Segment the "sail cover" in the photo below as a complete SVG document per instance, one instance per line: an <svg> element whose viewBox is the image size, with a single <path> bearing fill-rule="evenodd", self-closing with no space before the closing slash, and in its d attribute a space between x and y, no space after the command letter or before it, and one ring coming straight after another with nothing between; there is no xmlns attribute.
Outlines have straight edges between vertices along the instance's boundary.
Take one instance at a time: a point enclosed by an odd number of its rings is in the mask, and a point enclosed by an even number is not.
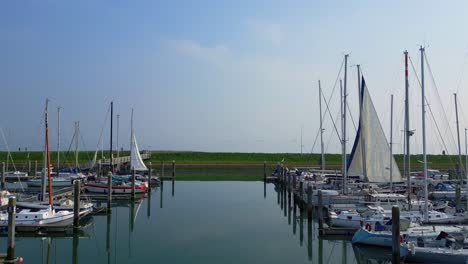
<svg viewBox="0 0 468 264"><path fill-rule="evenodd" d="M147 168L142 159L140 155L137 143L136 138L134 133L132 133L131 152L131 170L140 171L145 171L148 169Z"/></svg>
<svg viewBox="0 0 468 264"><path fill-rule="evenodd" d="M348 164L348 176L366 176L366 180L370 182L390 182L390 166L392 166L392 181L401 181L401 175L398 167L395 161L394 157L390 158L390 150L388 142L386 138L367 88L365 82L364 78L362 78L361 91L361 112L359 125L358 129ZM365 155L362 154L364 150Z"/></svg>

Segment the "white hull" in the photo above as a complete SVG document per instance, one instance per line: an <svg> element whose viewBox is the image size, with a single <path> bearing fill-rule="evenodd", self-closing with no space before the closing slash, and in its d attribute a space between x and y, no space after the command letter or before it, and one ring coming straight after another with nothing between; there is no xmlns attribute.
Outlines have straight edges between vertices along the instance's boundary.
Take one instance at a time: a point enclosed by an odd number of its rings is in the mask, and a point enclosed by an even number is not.
<svg viewBox="0 0 468 264"><path fill-rule="evenodd" d="M107 193L108 191L108 187L106 183L87 183L89 184L85 184L85 188L88 192L95 193ZM132 189L131 185L127 185L123 186L112 186L112 193L115 194L130 194L132 193ZM135 187L135 193L145 193L146 191L146 187L144 186L138 185L136 186Z"/></svg>

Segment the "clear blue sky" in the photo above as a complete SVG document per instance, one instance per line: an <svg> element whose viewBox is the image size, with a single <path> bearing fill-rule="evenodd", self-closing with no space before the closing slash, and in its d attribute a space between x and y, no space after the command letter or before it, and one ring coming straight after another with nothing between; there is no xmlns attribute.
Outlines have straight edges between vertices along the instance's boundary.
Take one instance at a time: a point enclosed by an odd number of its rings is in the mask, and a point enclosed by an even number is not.
<svg viewBox="0 0 468 264"><path fill-rule="evenodd" d="M135 109L135 128L141 149L262 152L299 152L302 126L304 152L311 152L318 128L318 95L317 80L321 78L325 95L329 97L345 53L350 53L350 65L361 64L369 88L386 131L389 126L390 93L395 94L395 135L396 153L401 150L403 87L403 50L409 50L415 64L419 64L418 45L425 44L441 99L427 97L435 112L438 102L447 110L447 119L438 117L444 136L455 126L452 94L458 90L462 109L466 106L468 34L466 34L468 2L464 1L217 1L48 1L44 0L19 1L0 1L0 82L2 94L0 126L11 149L25 148L41 149L43 145L42 116L45 98L50 98L51 138L52 150L56 144L56 107L61 106L62 149L68 149L73 132L73 122L80 121L83 140L82 148L95 149L110 101L114 101L116 114L120 114L119 144L128 149L131 107ZM415 90L411 93L414 112L412 126L416 131L414 150L420 153L420 92ZM339 152L338 140L327 115L325 136L327 152ZM350 109L355 109L357 93L355 67L349 67ZM429 135L430 151L439 153L442 148L435 135ZM334 119L338 113L338 94L336 90L330 106ZM461 116L462 129L468 125L463 110ZM412 71L411 88L419 88ZM350 126L349 149L352 144L354 128ZM108 148L107 131L104 145ZM429 130L434 131L434 125L429 124ZM452 153L455 147L452 143L449 148Z"/></svg>

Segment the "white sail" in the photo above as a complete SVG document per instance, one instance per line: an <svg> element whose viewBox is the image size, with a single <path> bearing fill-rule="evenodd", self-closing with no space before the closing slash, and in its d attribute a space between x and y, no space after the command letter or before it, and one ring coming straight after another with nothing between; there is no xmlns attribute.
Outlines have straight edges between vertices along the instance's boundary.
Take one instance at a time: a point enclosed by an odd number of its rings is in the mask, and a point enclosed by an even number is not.
<svg viewBox="0 0 468 264"><path fill-rule="evenodd" d="M131 152L131 170L140 171L145 171L148 169L147 168L143 161L139 152L139 151L135 135L136 134L132 133Z"/></svg>
<svg viewBox="0 0 468 264"><path fill-rule="evenodd" d="M390 148L381 125L369 93L365 84L364 78L362 78L361 92L362 100L362 108L358 130L348 164L348 175L353 176L358 176L367 175L367 181L374 182L390 182L390 166L393 166L393 170L392 181L401 181L401 175L394 158L392 158L391 164L389 164ZM365 166L363 164L363 159L362 150L365 150ZM363 167L366 168L366 172L363 171ZM363 142L365 146L362 146Z"/></svg>

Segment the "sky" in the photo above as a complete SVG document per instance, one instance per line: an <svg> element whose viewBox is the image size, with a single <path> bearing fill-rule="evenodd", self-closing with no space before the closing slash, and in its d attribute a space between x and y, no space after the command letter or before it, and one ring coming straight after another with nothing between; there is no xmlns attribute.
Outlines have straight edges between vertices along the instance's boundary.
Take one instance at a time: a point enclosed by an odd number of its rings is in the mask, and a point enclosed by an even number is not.
<svg viewBox="0 0 468 264"><path fill-rule="evenodd" d="M348 116L348 150L352 146L355 130L350 118L357 122L357 83L356 64L360 64L383 127L388 137L390 133L390 95L394 93L394 110L393 145L396 153L401 153L403 146L404 61L403 51L408 50L416 71L410 68L411 128L416 131L412 141L412 153L422 152L421 95L417 77L420 73L419 45L424 45L431 73L426 69L426 95L432 114L427 117L428 147L429 153L457 153L455 115L453 93L458 92L461 139L464 153L464 128L468 126L465 102L468 97L468 37L466 33L468 2L464 1L322 1L260 1L248 0L226 1L158 1L88 0L78 1L38 0L20 1L0 0L0 84L2 93L0 126L4 132L0 150L24 148L39 150L44 146L43 117L46 98L50 98L49 113L51 150L57 149L58 106L60 108L60 142L62 150L70 149L76 120L80 122L80 149L109 148L109 104L114 101L114 136L114 144L128 150L130 139L130 114L134 108L134 128L141 149L237 152L301 152L301 141L303 152L320 152L317 136L319 131L318 80L328 101L330 112L324 114L324 136L325 152L340 153L340 142L331 120L336 120L339 130L339 88L336 84L345 54L350 54L348 65L348 104L353 116Z"/></svg>

